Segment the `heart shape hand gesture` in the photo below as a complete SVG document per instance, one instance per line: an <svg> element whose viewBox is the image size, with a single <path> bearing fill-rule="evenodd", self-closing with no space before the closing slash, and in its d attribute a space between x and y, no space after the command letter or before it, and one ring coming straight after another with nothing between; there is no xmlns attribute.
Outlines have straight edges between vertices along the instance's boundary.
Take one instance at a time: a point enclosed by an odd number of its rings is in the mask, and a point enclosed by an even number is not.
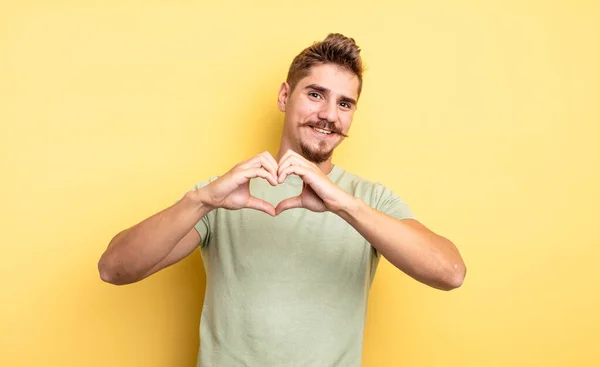
<svg viewBox="0 0 600 367"><path fill-rule="evenodd" d="M277 215L286 210L294 208L303 208L316 212L330 211L336 213L344 207L348 201L354 198L336 185L314 164L292 150L288 150L278 162L266 151L238 164L225 174L206 186L203 201L211 208L223 208L231 210L250 208L262 211L272 216ZM303 181L303 188L300 195L283 200L275 207L263 200L254 197L250 194L249 183L252 178L260 177L266 180L273 186L283 183L288 175L298 175Z"/></svg>

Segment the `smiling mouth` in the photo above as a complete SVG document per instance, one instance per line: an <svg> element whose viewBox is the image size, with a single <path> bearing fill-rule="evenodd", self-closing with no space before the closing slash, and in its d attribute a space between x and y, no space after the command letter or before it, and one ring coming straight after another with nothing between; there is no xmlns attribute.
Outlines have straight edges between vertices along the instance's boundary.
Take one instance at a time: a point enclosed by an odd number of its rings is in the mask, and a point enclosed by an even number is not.
<svg viewBox="0 0 600 367"><path fill-rule="evenodd" d="M329 135L333 134L333 131L325 129L318 128L311 126L312 130L316 132L323 135Z"/></svg>
<svg viewBox="0 0 600 367"><path fill-rule="evenodd" d="M336 130L330 130L323 127L321 127L318 124L312 125L314 124L306 124L305 127L309 127L316 135L324 137L333 137L337 135L341 136L348 139L348 135L341 132L342 131Z"/></svg>

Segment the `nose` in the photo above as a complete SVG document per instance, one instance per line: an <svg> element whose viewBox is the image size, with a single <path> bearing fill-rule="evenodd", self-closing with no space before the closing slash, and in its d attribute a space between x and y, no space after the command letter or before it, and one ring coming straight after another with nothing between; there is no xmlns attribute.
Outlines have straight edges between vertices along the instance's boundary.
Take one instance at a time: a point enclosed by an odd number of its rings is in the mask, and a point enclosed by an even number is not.
<svg viewBox="0 0 600 367"><path fill-rule="evenodd" d="M333 101L327 101L329 102L323 104L321 109L318 114L318 118L321 120L325 120L331 123L336 123L338 119L338 112L337 105L336 101L332 100Z"/></svg>

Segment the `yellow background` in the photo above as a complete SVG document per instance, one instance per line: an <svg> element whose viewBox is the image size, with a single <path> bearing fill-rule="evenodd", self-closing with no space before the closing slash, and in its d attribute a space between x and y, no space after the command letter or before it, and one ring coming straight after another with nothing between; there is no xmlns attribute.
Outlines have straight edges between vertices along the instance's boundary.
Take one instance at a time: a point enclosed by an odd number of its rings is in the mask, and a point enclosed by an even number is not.
<svg viewBox="0 0 600 367"><path fill-rule="evenodd" d="M0 161L1 167L0 366L194 366L198 344L198 325L206 280L199 252L140 283L122 287L101 283L95 265L114 234L168 206L198 181L226 171L234 164L266 149L276 154L283 116L276 108L276 94L291 61L300 50L334 30L356 38L367 66L363 93L349 138L337 151L334 162L369 179L381 181L399 193L427 226L455 242L469 268L463 288L448 293L421 285L383 261L371 292L364 347L364 366L600 366L600 300L598 266L600 251L600 5L594 1L485 2L371 1L280 2L118 1L38 1L4 2L0 9Z"/></svg>

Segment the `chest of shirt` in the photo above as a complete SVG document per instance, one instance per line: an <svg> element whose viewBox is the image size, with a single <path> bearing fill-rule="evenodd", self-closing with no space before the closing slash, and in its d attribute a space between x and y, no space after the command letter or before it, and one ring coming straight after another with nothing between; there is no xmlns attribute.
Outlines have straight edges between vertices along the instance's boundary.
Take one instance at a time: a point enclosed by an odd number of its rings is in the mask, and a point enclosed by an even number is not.
<svg viewBox="0 0 600 367"><path fill-rule="evenodd" d="M234 211L218 210L211 225L211 238L206 254L213 262L232 269L241 276L273 279L274 276L281 280L300 281L328 281L337 282L353 278L362 279L367 271L372 254L372 247L356 230L340 217L332 213L314 213L304 209L291 209L282 213L277 218L252 209L244 209Z"/></svg>

